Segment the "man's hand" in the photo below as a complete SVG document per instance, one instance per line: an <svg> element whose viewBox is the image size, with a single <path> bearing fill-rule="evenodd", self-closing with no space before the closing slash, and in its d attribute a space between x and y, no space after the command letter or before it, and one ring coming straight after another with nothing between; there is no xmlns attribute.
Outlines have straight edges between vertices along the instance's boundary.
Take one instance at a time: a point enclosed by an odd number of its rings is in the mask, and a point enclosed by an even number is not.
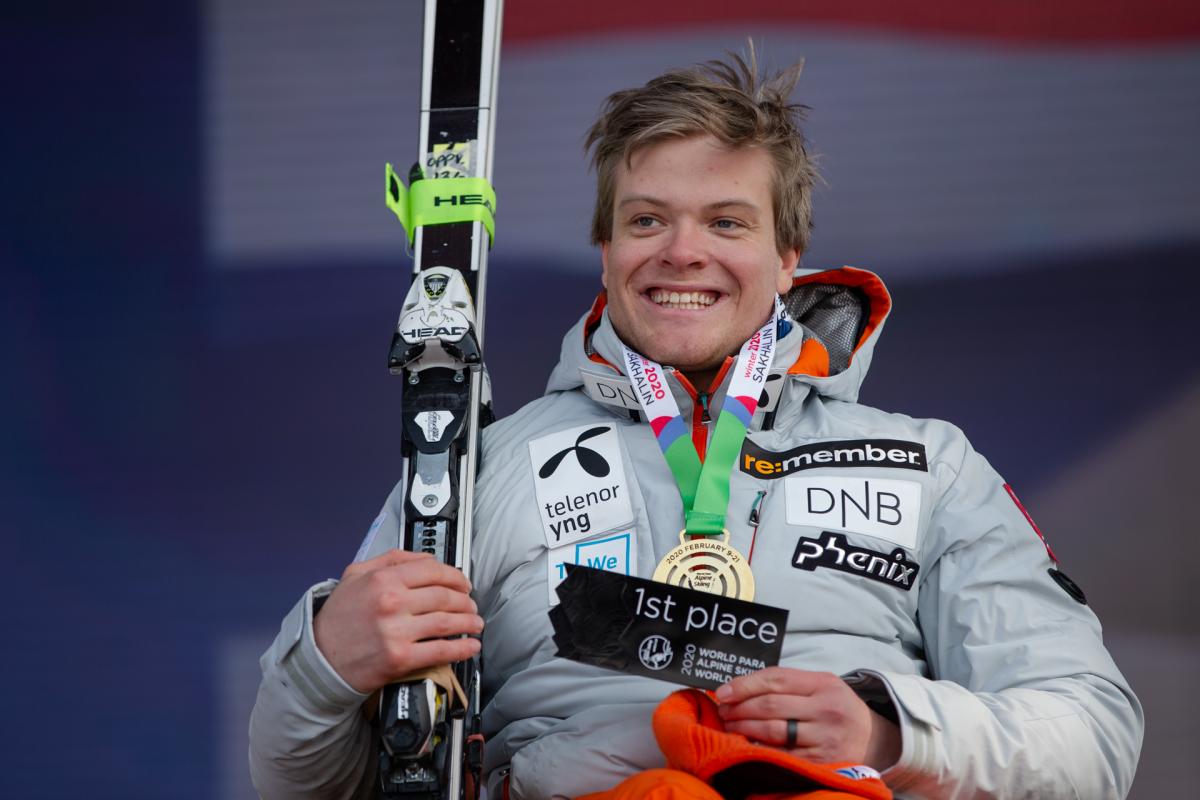
<svg viewBox="0 0 1200 800"><path fill-rule="evenodd" d="M479 651L480 643L476 638L445 639L460 634L480 634L484 624L469 593L471 586L462 572L427 555L394 549L371 560L350 565L313 622L317 647L337 673L356 690L367 694L416 670L466 659Z"/></svg>
<svg viewBox="0 0 1200 800"><path fill-rule="evenodd" d="M894 765L901 754L901 739L897 726L874 712L837 675L780 667L772 667L731 680L716 691L719 712L728 731L740 733L750 739L786 750L800 757L819 763L854 762L882 770ZM790 718L797 721L795 748L787 746L787 722Z"/></svg>

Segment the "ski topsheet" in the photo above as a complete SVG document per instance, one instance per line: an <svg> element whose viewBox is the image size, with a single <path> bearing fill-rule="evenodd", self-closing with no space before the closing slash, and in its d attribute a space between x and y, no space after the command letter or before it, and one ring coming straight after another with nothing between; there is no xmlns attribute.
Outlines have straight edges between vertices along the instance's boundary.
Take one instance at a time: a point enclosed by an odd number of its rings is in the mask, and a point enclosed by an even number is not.
<svg viewBox="0 0 1200 800"><path fill-rule="evenodd" d="M396 326L389 354L389 370L405 380L402 404L402 450L406 501L403 523L405 549L428 552L470 575L472 506L480 427L491 421L490 388L482 357L487 255L494 233L495 196L491 184L502 0L425 0L419 158L407 175L408 187L389 163L387 170L387 204L406 227L414 258L414 278ZM474 659L385 688L379 697L379 777L383 796L455 800L477 794L482 742L479 732L479 663Z"/></svg>

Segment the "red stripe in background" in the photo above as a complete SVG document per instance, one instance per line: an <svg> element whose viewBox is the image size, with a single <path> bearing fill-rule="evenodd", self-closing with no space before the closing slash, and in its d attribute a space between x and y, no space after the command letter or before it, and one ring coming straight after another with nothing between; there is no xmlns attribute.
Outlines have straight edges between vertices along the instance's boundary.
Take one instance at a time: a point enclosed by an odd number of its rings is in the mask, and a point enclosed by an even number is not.
<svg viewBox="0 0 1200 800"><path fill-rule="evenodd" d="M943 0L898 1L890 0L506 0L504 39L513 43L565 37L628 32L672 31L731 23L765 23L841 25L912 33L971 37L1020 44L1135 45L1200 42L1200 3L1195 0Z"/></svg>

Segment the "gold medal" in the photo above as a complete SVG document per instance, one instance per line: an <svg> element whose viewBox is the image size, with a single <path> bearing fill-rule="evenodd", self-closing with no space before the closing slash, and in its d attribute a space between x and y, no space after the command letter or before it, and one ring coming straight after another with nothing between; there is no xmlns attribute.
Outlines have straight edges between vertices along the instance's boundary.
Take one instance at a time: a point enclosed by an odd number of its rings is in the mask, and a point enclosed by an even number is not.
<svg viewBox="0 0 1200 800"><path fill-rule="evenodd" d="M742 555L728 543L730 536L728 530L724 530L723 541L711 535L687 541L686 530L680 533L681 544L668 552L654 569L653 580L668 584L752 602L755 592L755 586L752 570Z"/></svg>

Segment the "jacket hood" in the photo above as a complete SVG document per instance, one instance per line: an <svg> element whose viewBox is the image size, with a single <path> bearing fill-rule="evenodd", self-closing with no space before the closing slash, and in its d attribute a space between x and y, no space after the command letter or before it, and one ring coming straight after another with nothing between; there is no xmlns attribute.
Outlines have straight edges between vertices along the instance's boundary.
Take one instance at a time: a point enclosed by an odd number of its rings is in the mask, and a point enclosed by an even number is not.
<svg viewBox="0 0 1200 800"><path fill-rule="evenodd" d="M870 271L849 267L823 271L799 269L783 301L791 321L798 323L785 335L781 335L778 354L770 372L785 375L790 382L806 383L823 396L852 402L856 401L882 327L891 309L891 298L881 279ZM589 311L565 334L559 361L548 381L546 394L583 387L583 372L624 375L619 338L608 319L606 295L602 291Z"/></svg>

